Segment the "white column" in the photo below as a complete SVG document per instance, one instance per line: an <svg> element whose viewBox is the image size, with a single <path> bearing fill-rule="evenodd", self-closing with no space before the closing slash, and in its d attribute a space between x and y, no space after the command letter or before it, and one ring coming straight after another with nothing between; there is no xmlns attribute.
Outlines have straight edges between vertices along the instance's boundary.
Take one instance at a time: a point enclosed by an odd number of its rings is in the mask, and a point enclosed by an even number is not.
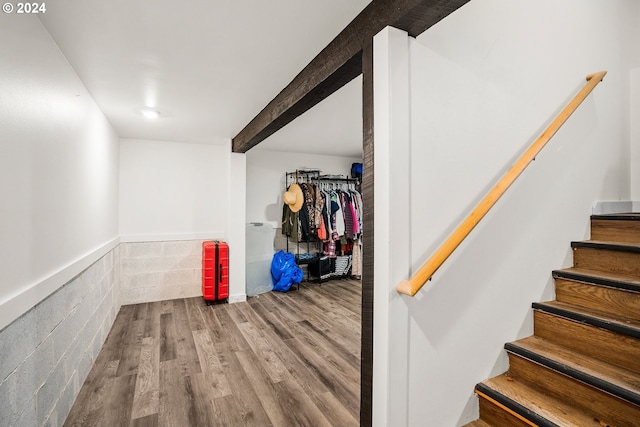
<svg viewBox="0 0 640 427"><path fill-rule="evenodd" d="M245 232L246 204L246 155L243 153L230 153L229 176L229 188L228 209L226 233L226 239L229 245L230 257L229 266L230 276L229 303L246 301L246 293L245 254Z"/></svg>
<svg viewBox="0 0 640 427"><path fill-rule="evenodd" d="M375 179L374 194L375 202L374 325L373 392L373 426L406 426L408 421L408 312L406 304L394 288L400 280L407 279L410 271L410 168L409 89L409 39L406 32L388 27L374 37L374 119Z"/></svg>

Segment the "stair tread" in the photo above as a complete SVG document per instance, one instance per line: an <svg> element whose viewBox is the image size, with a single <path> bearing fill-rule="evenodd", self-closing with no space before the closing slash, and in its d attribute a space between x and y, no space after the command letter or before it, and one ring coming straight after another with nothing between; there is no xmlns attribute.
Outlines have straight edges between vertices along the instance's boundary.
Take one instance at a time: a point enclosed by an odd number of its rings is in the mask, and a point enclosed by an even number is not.
<svg viewBox="0 0 640 427"><path fill-rule="evenodd" d="M593 240L585 240L581 241L571 241L571 248L583 248L604 249L622 251L640 253L640 243L633 243L613 241Z"/></svg>
<svg viewBox="0 0 640 427"><path fill-rule="evenodd" d="M502 414L498 408L509 409L533 425L548 427L568 426L593 427L608 425L613 421L626 425L635 420L640 403L640 364L638 360L640 344L640 316L638 299L640 292L640 270L638 260L640 252L640 223L640 212L591 215L592 240L572 241L574 267L552 271L557 283L559 301L533 302L536 335L505 344L513 371L489 379L476 386L476 392L481 398L484 417L498 420ZM481 419L465 425L465 427L492 427Z"/></svg>
<svg viewBox="0 0 640 427"><path fill-rule="evenodd" d="M505 345L508 351L514 350L513 347L518 347L546 359L541 361L537 356L533 361L544 365L611 394L640 406L640 376L635 371L582 354L563 346L535 336L531 336ZM530 358L520 352L516 352L526 358Z"/></svg>
<svg viewBox="0 0 640 427"><path fill-rule="evenodd" d="M640 293L640 279L636 276L617 273L586 269L584 268L571 267L563 269L555 270L552 272L553 278L560 277L572 280L582 281L599 285L619 288Z"/></svg>
<svg viewBox="0 0 640 427"><path fill-rule="evenodd" d="M549 301L545 302L532 303L533 309L541 309L547 311L546 308L552 313L567 317L573 320L599 327L640 339L640 321L623 316L619 316L609 313L557 301ZM557 312L562 312L562 314L556 313Z"/></svg>
<svg viewBox="0 0 640 427"><path fill-rule="evenodd" d="M484 421L479 419L466 424L462 427L494 427Z"/></svg>
<svg viewBox="0 0 640 427"><path fill-rule="evenodd" d="M506 398L511 402L503 401L493 396L496 400L528 419L535 422L539 425L560 426L600 427L601 425L592 414L587 414L572 405L548 395L509 375L505 374L485 380L475 388L484 386ZM534 413L537 420L515 408L512 401Z"/></svg>
<svg viewBox="0 0 640 427"><path fill-rule="evenodd" d="M628 213L619 213L605 214L591 215L591 219L612 220L640 220L640 213L634 212L630 212Z"/></svg>

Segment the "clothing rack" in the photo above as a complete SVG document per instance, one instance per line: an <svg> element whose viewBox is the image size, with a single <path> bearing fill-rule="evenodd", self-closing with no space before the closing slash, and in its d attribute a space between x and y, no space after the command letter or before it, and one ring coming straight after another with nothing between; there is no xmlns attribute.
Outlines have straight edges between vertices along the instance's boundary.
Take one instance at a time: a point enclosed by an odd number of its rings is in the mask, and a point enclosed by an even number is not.
<svg viewBox="0 0 640 427"><path fill-rule="evenodd" d="M310 182L314 179L318 179L320 175L321 170L317 170L297 170L294 172L286 172L285 177L285 189L287 189L291 183L296 183Z"/></svg>
<svg viewBox="0 0 640 427"><path fill-rule="evenodd" d="M351 178L338 176L326 175L320 175L317 179L320 181L326 181L347 182L359 182L359 178Z"/></svg>
<svg viewBox="0 0 640 427"><path fill-rule="evenodd" d="M303 182L316 184L320 183L329 184L352 184L356 185L360 184L360 178L354 178L344 177L340 175L321 175L321 170L313 169L311 170L297 170L293 172L286 172L285 177L285 189L287 189L291 183L303 183Z"/></svg>
<svg viewBox="0 0 640 427"><path fill-rule="evenodd" d="M346 178L330 176L320 176L311 181L311 182L316 184L325 189L329 188L334 190L339 189L344 189L346 188L355 190L359 190L360 180L357 178Z"/></svg>
<svg viewBox="0 0 640 427"><path fill-rule="evenodd" d="M321 170L317 169L305 169L301 170L297 170L293 172L285 172L285 191L289 188L290 184L297 183L311 183L313 179L317 180L320 175ZM296 242L296 259L298 259L300 255L300 242ZM307 253L310 253L310 240L306 240L307 248ZM289 237L286 240L286 249L289 253Z"/></svg>
<svg viewBox="0 0 640 427"><path fill-rule="evenodd" d="M361 179L348 177L341 175L321 175L321 170L315 169L304 169L285 173L285 192L292 183L303 184L312 184L325 191L360 191ZM314 266L318 271L318 279L321 284L325 277L322 276L321 259L326 259L326 256L321 258L322 248L322 241L316 237L310 240L306 240L307 248L307 253L310 254L312 243L318 255L309 258L301 257L300 250L300 245L303 241L296 241L296 262L300 265ZM352 260L351 255L341 255L337 257L334 253L333 257L329 256L329 259L334 276L336 272L341 271L338 267L339 261L348 262L344 269L345 273L351 269ZM286 239L286 250L289 251L289 238Z"/></svg>

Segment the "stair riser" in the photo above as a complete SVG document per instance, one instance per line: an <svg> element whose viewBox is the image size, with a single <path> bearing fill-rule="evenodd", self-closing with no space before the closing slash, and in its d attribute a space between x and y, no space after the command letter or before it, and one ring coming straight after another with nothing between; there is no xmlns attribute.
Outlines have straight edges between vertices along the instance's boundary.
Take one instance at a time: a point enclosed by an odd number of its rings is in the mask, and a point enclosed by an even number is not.
<svg viewBox="0 0 640 427"><path fill-rule="evenodd" d="M613 425L633 425L640 417L640 407L619 399L578 381L514 354L509 353L510 367L509 371L516 381L523 381L543 390L548 394L578 407L583 408L585 412L590 414L594 419L605 420Z"/></svg>
<svg viewBox="0 0 640 427"><path fill-rule="evenodd" d="M480 418L487 423L493 426L508 427L531 427L531 425L510 414L500 407L480 396L479 395L480 413Z"/></svg>
<svg viewBox="0 0 640 427"><path fill-rule="evenodd" d="M640 278L640 253L625 252L602 249L584 248L574 248L573 255L574 263L574 267L636 276Z"/></svg>
<svg viewBox="0 0 640 427"><path fill-rule="evenodd" d="M555 280L556 290L556 301L567 303L602 311L608 313L640 320L640 295L639 293L584 283L559 278Z"/></svg>
<svg viewBox="0 0 640 427"><path fill-rule="evenodd" d="M562 318L554 315L534 310L534 335L543 338L571 349L632 370L640 371L640 340L609 331Z"/></svg>
<svg viewBox="0 0 640 427"><path fill-rule="evenodd" d="M626 220L612 220L592 219L591 224L591 240L631 243L640 243L640 221Z"/></svg>

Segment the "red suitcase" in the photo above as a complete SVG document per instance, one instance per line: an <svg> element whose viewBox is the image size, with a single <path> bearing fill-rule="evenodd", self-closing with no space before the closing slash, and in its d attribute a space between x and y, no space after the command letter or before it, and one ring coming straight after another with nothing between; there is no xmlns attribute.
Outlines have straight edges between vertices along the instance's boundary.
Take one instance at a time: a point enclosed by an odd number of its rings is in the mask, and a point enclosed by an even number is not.
<svg viewBox="0 0 640 427"><path fill-rule="evenodd" d="M222 301L228 299L229 291L229 249L227 243L220 241L205 241L202 245L202 288L203 298L208 306L217 301Z"/></svg>

